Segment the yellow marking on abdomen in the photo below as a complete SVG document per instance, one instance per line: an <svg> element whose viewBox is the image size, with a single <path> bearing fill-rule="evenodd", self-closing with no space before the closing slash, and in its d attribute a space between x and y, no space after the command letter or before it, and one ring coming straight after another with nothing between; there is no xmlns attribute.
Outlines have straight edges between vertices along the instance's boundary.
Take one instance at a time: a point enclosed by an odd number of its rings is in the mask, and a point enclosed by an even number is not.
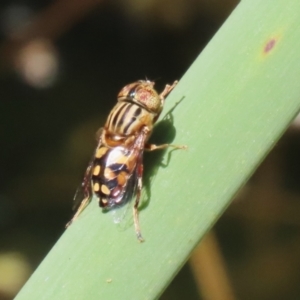
<svg viewBox="0 0 300 300"><path fill-rule="evenodd" d="M102 198L101 201L103 204L107 204L108 201L106 200L108 199Z"/></svg>
<svg viewBox="0 0 300 300"><path fill-rule="evenodd" d="M105 167L104 174L105 179L110 180L114 179L116 176L115 172L113 171L108 167L106 169Z"/></svg>
<svg viewBox="0 0 300 300"><path fill-rule="evenodd" d="M100 173L101 168L100 165L96 165L94 168L93 173L94 176L98 176Z"/></svg>
<svg viewBox="0 0 300 300"><path fill-rule="evenodd" d="M120 164L126 165L125 164L127 163L128 159L129 158L124 155L120 155L117 159L116 157L115 163Z"/></svg>
<svg viewBox="0 0 300 300"><path fill-rule="evenodd" d="M100 186L99 183L95 183L93 186L93 188L94 192L98 192L100 190Z"/></svg>
<svg viewBox="0 0 300 300"><path fill-rule="evenodd" d="M107 152L108 148L104 147L100 147L102 148L99 148L96 152L95 156L96 158L100 158Z"/></svg>
<svg viewBox="0 0 300 300"><path fill-rule="evenodd" d="M101 192L106 195L109 195L110 194L110 190L109 189L106 185L102 185L101 188Z"/></svg>
<svg viewBox="0 0 300 300"><path fill-rule="evenodd" d="M127 181L127 173L123 171L124 172L120 172L120 173L117 177L118 184L121 186L124 186Z"/></svg>

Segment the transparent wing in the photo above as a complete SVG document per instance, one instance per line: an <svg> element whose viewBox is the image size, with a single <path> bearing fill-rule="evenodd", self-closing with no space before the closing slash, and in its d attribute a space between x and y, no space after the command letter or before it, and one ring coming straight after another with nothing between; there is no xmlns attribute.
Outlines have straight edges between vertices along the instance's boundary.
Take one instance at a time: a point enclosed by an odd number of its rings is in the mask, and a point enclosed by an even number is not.
<svg viewBox="0 0 300 300"><path fill-rule="evenodd" d="M73 207L72 205L73 210L76 210L76 212L72 219L67 223L66 227L70 226L72 223L80 214L89 203L91 201L93 193L92 194L91 186L92 170L95 157L95 153L97 149L101 144L101 135L102 129L101 129L99 130L98 131L99 135L98 144L91 159L90 160L84 176L83 180L81 184L77 189L74 196L73 201Z"/></svg>
<svg viewBox="0 0 300 300"><path fill-rule="evenodd" d="M132 200L134 199L136 195L137 184L137 180L136 167L133 173L129 179L127 187L125 193L123 197L124 200L122 205L111 208L111 212L110 212L113 218L114 223L117 224L126 224L132 220L132 209L134 201Z"/></svg>
<svg viewBox="0 0 300 300"><path fill-rule="evenodd" d="M73 204L72 209L74 210L78 209L78 208L83 200L86 198L92 199L91 183L92 175L92 170L95 157L95 151L97 150L98 146L97 146L89 162L83 178L82 182L78 187L75 193L73 200Z"/></svg>

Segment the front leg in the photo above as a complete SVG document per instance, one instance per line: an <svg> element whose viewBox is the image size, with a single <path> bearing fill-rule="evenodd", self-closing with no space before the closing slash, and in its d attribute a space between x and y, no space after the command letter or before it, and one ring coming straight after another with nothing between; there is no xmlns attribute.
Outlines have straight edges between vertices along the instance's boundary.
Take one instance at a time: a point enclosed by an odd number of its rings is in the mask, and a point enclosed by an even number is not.
<svg viewBox="0 0 300 300"><path fill-rule="evenodd" d="M174 89L178 82L177 80L171 85L167 84L164 89L159 96L160 96L160 97L163 101L167 95Z"/></svg>

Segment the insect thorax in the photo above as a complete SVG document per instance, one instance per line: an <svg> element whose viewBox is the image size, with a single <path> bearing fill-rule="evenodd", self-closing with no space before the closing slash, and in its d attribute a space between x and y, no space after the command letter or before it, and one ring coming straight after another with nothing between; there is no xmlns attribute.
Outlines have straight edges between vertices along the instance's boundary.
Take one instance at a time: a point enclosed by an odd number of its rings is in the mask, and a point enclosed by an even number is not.
<svg viewBox="0 0 300 300"><path fill-rule="evenodd" d="M143 126L147 126L151 133L154 124L158 116L158 114L148 111L144 108L135 103L124 101L120 101L122 102L118 102L112 110L109 116L105 125L107 132L113 135L127 137L125 136L137 135L140 131Z"/></svg>

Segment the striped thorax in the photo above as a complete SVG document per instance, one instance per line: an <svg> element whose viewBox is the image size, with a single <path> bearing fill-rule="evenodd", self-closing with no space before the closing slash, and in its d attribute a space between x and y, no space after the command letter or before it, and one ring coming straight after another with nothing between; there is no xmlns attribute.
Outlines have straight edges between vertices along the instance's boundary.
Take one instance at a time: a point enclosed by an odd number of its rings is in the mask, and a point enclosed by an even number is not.
<svg viewBox="0 0 300 300"><path fill-rule="evenodd" d="M127 85L122 89L118 95L118 102L111 112L104 127L107 135L112 135L115 141L119 140L124 141L128 137L137 135L143 126L147 126L149 130L149 135L151 134L152 128L163 108L164 97L160 97L154 89L154 82L148 81L140 81Z"/></svg>

